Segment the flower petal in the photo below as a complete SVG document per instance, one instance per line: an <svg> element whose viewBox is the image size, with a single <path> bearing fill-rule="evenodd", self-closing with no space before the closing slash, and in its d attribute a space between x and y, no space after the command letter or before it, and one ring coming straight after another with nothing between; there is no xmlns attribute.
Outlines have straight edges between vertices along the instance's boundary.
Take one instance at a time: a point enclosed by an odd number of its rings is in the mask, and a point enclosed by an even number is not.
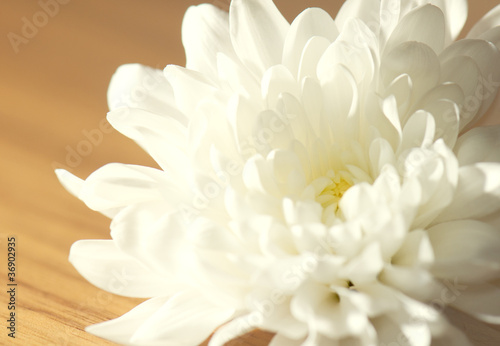
<svg viewBox="0 0 500 346"><path fill-rule="evenodd" d="M163 172L157 169L140 166L112 163L104 166L91 174L85 181L80 191L79 198L86 203L89 208L98 211L105 211L120 208L120 209L132 204L151 202L166 203L168 198L171 203L171 207L175 206L179 202L178 195L173 199L172 190L167 187L176 188L169 184Z"/></svg>
<svg viewBox="0 0 500 346"><path fill-rule="evenodd" d="M308 8L296 17L292 23L286 37L283 52L283 63L290 71L295 76L297 76L299 69L299 65L305 46L312 37L319 36L324 38L331 42L332 42L338 37L338 30L333 20L327 12L319 8Z"/></svg>
<svg viewBox="0 0 500 346"><path fill-rule="evenodd" d="M160 70L155 69L138 64L127 64L119 67L111 79L107 94L109 110L113 111L123 107L140 108L163 115L174 103L172 87L165 78Z"/></svg>
<svg viewBox="0 0 500 346"><path fill-rule="evenodd" d="M192 290L193 291L183 291L173 296L136 330L131 341L144 343L161 341L167 343L169 342L190 345L196 345L202 343L216 328L229 320L234 315L235 309L218 306L212 302L208 301L200 292Z"/></svg>
<svg viewBox="0 0 500 346"><path fill-rule="evenodd" d="M237 54L243 63L255 74L260 77L268 68L281 62L284 44L286 35L289 28L289 24L279 11L271 0L235 0L231 2L229 14L230 18L230 32L232 43Z"/></svg>
<svg viewBox="0 0 500 346"><path fill-rule="evenodd" d="M495 324L500 324L500 289L493 285L482 285L475 287L467 287L462 293L454 302L452 305L456 308L472 315L483 322Z"/></svg>
<svg viewBox="0 0 500 346"><path fill-rule="evenodd" d="M61 184L64 186L66 190L76 197L78 197L82 188L84 184L84 181L67 171L63 169L56 169L55 172Z"/></svg>
<svg viewBox="0 0 500 346"><path fill-rule="evenodd" d="M367 2L363 0L350 0L344 2L337 15L335 20L340 31L343 31L345 23L350 19L354 18L358 18L366 23L373 23L378 26L379 22L380 5L379 1L371 1Z"/></svg>
<svg viewBox="0 0 500 346"><path fill-rule="evenodd" d="M459 173L459 180L455 195L452 202L436 219L435 223L447 221L472 218L477 219L492 214L500 209L500 163L478 163L473 165L461 167Z"/></svg>
<svg viewBox="0 0 500 346"><path fill-rule="evenodd" d="M151 299L143 303L124 315L116 319L91 326L86 329L89 333L123 344L134 345L144 345L187 346L202 343L216 327L227 321L234 313L233 309L222 308L210 303L197 291L183 291L169 298L164 296Z"/></svg>
<svg viewBox="0 0 500 346"><path fill-rule="evenodd" d="M389 86L394 80L403 74L408 74L412 82L412 100L418 100L438 84L440 73L440 63L434 51L424 44L417 42L407 42L393 48L390 52L383 57L380 72L381 80L385 86Z"/></svg>
<svg viewBox="0 0 500 346"><path fill-rule="evenodd" d="M450 59L454 59L459 56L463 56L472 58L481 72L480 79L473 94L467 95L464 106L464 111L468 113L460 118L465 117L470 120L469 127L473 125L488 109L495 99L500 83L500 50L493 44L484 40L472 39L464 39L456 42L446 48L439 56L442 65L446 64Z"/></svg>
<svg viewBox="0 0 500 346"><path fill-rule="evenodd" d="M480 162L500 162L500 150L494 150L492 149L500 147L500 125L495 126L481 127L472 129L461 136L459 138L455 146L454 151L458 159L460 166L465 166Z"/></svg>
<svg viewBox="0 0 500 346"><path fill-rule="evenodd" d="M447 23L446 38L446 42L448 43L455 40L458 36L462 30L465 24L467 19L468 9L468 5L467 0L431 0L430 3L440 8L444 14Z"/></svg>
<svg viewBox="0 0 500 346"><path fill-rule="evenodd" d="M137 142L169 175L175 177L176 182L185 180L186 175L183 169L187 164L187 157L186 153L188 146L187 142L188 140L187 128L174 118L176 114L182 115L176 108L168 107L168 114L173 116L165 116L139 109L128 109L126 114L122 113L122 109L113 111L108 114L107 119L118 131Z"/></svg>
<svg viewBox="0 0 500 346"><path fill-rule="evenodd" d="M70 251L69 260L83 277L94 285L111 293L132 297L147 298L176 292L181 286L167 277L163 277L153 272L134 258L121 251L112 240L82 240L73 244Z"/></svg>
<svg viewBox="0 0 500 346"><path fill-rule="evenodd" d="M191 116L191 117L197 114L197 108L201 101L214 95L216 90L211 80L202 73L184 68L179 66L169 65L163 71L166 78L173 88L174 89L175 103L178 109L185 114Z"/></svg>
<svg viewBox="0 0 500 346"><path fill-rule="evenodd" d="M491 10L480 20L475 24L468 34L466 38L478 38L478 37L491 29L500 25L500 5L497 5Z"/></svg>
<svg viewBox="0 0 500 346"><path fill-rule="evenodd" d="M185 14L182 26L182 40L186 54L186 68L198 71L215 79L217 76L217 53L222 52L227 56L236 57L230 41L229 28L229 18L228 13L210 4L202 4L197 6L191 6Z"/></svg>
<svg viewBox="0 0 500 346"><path fill-rule="evenodd" d="M498 230L487 224L478 221L468 220L461 221L452 221L439 224L428 229L429 238L433 247L435 255L435 262L432 272L438 277L446 279L454 279L466 284L472 283L477 284L500 277L500 239L498 236Z"/></svg>
<svg viewBox="0 0 500 346"><path fill-rule="evenodd" d="M433 50L437 55L441 52L444 46L445 34L445 19L443 13L438 7L428 4L410 12L401 19L388 40L384 52L389 53L396 47L406 42L416 42L425 44Z"/></svg>
<svg viewBox="0 0 500 346"><path fill-rule="evenodd" d="M146 320L163 306L169 297L161 296L147 300L120 317L112 320L86 327L85 330L89 333L114 342L125 345L134 345L131 341L132 337L135 332ZM169 346L191 346L189 345L180 345L176 342L167 344L158 342L150 345L153 346L159 345Z"/></svg>

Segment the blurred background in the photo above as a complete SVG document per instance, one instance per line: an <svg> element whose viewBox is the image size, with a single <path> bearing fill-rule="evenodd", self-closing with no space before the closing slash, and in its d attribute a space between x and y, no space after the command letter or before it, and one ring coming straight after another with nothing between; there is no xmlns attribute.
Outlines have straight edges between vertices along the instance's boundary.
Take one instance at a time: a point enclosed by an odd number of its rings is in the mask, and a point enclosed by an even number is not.
<svg viewBox="0 0 500 346"><path fill-rule="evenodd" d="M17 296L17 337L14 344L75 345L106 344L102 341L81 331L87 325L119 316L136 305L140 300L117 297L98 290L81 278L67 261L70 246L76 239L109 238L109 220L90 210L63 189L53 173L54 168L65 168L83 178L106 163L117 162L155 166L154 162L132 142L109 127L104 120L107 112L106 91L111 76L120 64L139 63L159 68L171 64L184 65L185 59L181 39L181 21L188 6L208 1L178 0L164 1L158 0L134 1L60 0L16 1L0 0L0 283L4 291L6 275L6 238L13 234L17 239L17 278L19 285ZM275 0L276 5L290 21L306 7L321 6L334 17L343 1L337 0L300 1L296 0ZM496 4L497 0L474 0L467 28ZM238 344L265 345L270 336L263 335L254 339L247 339ZM0 294L0 317L5 322L7 296ZM213 4L223 8L228 8L228 0L214 0ZM5 344L6 332L1 328L0 344Z"/></svg>

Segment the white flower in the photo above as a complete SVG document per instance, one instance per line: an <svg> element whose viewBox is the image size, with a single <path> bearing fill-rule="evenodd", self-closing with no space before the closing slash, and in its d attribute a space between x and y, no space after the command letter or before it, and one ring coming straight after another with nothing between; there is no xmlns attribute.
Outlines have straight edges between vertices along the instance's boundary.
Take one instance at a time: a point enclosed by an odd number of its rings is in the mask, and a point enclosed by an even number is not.
<svg viewBox="0 0 500 346"><path fill-rule="evenodd" d="M209 345L219 345L256 327L276 333L271 345L438 345L467 345L467 337L447 320L444 307L453 307L486 322L500 324L500 126L472 128L495 100L500 80L500 5L494 9L472 29L467 39L454 42L466 21L466 0L348 0L334 20L320 8L305 9L290 25L270 0L232 0L229 14L208 4L189 8L182 27L188 67L167 66L163 72L137 65L122 65L114 76L109 89L109 121L120 132L138 142L157 162L162 170L123 164L107 164L83 181L64 171L56 171L64 186L93 209L111 217L111 240L82 240L73 245L69 259L85 278L102 289L126 296L151 298L120 318L87 328L90 333L127 345L197 345L215 331Z"/></svg>

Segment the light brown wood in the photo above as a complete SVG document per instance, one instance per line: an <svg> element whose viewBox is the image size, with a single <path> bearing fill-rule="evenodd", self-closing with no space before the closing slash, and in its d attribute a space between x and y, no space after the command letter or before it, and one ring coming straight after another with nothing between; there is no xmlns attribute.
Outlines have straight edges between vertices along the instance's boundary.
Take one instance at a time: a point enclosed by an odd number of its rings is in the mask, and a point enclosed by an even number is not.
<svg viewBox="0 0 500 346"><path fill-rule="evenodd" d="M180 39L181 20L187 7L203 1L178 0L174 1L80 1L46 0L42 3L59 4L48 10L54 16L47 16L38 1L1 1L0 9L0 165L0 290L5 293L0 294L0 343L26 345L102 345L111 344L84 332L85 326L119 316L138 304L141 300L120 297L103 292L85 281L67 261L70 245L78 239L109 238L109 220L87 208L63 189L52 172L55 167L65 167L83 178L109 161L155 166L154 162L133 143L116 132L103 134L102 142L91 146L78 162L67 161L68 150L75 150L86 138L84 133L98 128L107 111L106 92L109 79L117 67L123 63L136 62L160 68L170 63L184 65L184 55ZM16 340L7 339L5 326L7 315L7 236L16 236L17 259ZM334 15L340 5L339 0L296 1L278 0L277 4L290 20L305 6L321 6ZM266 345L272 335L262 332L256 332L230 344L235 345ZM28 21L40 26L30 32L20 45L11 44L12 33L22 36ZM491 0L474 2L472 17L476 18L491 6ZM226 6L228 1L217 0L215 4Z"/></svg>

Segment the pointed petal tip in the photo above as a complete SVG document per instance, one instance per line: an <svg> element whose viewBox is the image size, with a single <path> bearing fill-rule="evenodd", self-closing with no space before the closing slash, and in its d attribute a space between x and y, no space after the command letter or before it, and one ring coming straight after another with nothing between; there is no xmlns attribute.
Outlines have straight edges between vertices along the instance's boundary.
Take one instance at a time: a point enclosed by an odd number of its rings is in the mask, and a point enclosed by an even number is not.
<svg viewBox="0 0 500 346"><path fill-rule="evenodd" d="M79 196L79 194L84 182L83 180L77 177L68 171L64 169L58 168L60 169L55 169L55 173L58 179L65 189L73 195L77 197Z"/></svg>

